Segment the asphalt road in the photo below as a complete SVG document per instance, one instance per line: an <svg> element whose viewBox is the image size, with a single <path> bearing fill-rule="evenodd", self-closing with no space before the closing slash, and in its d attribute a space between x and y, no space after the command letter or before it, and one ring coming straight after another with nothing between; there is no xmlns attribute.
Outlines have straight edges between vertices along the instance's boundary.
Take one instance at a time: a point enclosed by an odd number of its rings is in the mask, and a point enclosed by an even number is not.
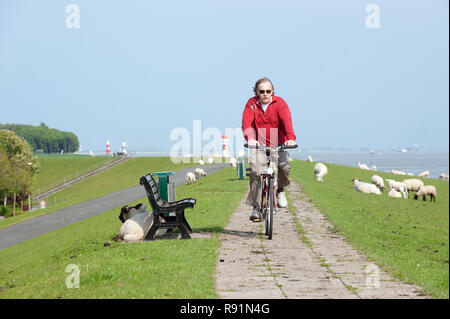
<svg viewBox="0 0 450 319"><path fill-rule="evenodd" d="M66 226L97 215L101 213L114 208L122 206L147 196L142 185L137 185L111 194L71 206L40 217L33 218L24 222L0 229L0 250L7 248L49 232ZM186 172L195 170L193 168L186 168L176 172L174 179L176 186L186 183ZM210 164L201 167L209 174L229 166L229 164ZM144 203L148 206L148 203Z"/></svg>

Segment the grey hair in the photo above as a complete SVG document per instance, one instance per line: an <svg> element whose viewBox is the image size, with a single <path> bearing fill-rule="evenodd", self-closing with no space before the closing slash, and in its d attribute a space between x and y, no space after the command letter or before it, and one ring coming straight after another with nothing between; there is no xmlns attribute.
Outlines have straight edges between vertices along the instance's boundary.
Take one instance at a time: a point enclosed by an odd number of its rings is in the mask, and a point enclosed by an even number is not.
<svg viewBox="0 0 450 319"><path fill-rule="evenodd" d="M269 82L271 84L272 88L272 93L274 93L274 87L272 83L269 78L265 77L263 78L262 78L256 81L254 88L253 86L253 90L256 96L257 94L257 89L259 85L260 84L264 82Z"/></svg>

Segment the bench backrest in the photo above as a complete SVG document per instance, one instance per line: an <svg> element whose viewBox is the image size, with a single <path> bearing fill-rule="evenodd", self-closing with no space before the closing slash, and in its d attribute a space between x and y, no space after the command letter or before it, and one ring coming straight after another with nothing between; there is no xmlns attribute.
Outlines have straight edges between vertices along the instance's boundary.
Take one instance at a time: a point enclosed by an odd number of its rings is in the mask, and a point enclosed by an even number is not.
<svg viewBox="0 0 450 319"><path fill-rule="evenodd" d="M159 188L156 182L151 174L147 174L146 176L142 177L141 177L140 181L141 185L143 185L147 193L150 204L151 205L153 210L157 211L164 203L160 196Z"/></svg>

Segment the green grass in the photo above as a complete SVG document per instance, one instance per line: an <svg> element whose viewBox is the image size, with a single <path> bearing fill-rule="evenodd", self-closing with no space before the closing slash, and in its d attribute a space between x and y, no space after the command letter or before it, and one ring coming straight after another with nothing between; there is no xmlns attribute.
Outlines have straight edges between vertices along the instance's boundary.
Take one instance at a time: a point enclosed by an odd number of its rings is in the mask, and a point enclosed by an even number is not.
<svg viewBox="0 0 450 319"><path fill-rule="evenodd" d="M132 186L139 185L139 178L150 172L167 171L174 171L195 165L191 163L181 163L177 164L173 163L169 157L138 157L132 158L113 167L85 179L55 194L48 197L47 204L47 208L24 213L0 221L0 229L26 220L32 218L53 212L57 210L112 193ZM71 159L66 165L75 165Z"/></svg>
<svg viewBox="0 0 450 319"><path fill-rule="evenodd" d="M409 200L388 197L386 189L381 196L370 194L364 194L353 190L352 178L356 178L369 183L372 175L376 174L386 178L401 180L409 177L365 170L326 163L329 171L322 183L316 181L313 172L314 163L310 163L302 161L292 161L291 166L291 177L301 185L307 195L334 226L334 230L345 237L356 248L364 251L369 258L388 271L395 277L409 283L413 283L423 288L426 293L430 294L435 298L449 298L449 182L435 179L422 179L426 185L431 184L436 186L437 192L437 203L419 200L412 200L412 193Z"/></svg>
<svg viewBox="0 0 450 319"><path fill-rule="evenodd" d="M97 157L77 155L60 155L39 155L38 159L41 167L39 173L37 174L35 184L34 182L32 193L37 193L39 189L43 190L56 183L60 183L64 181L64 179L70 179L98 168L111 161L117 160L119 158L105 157L106 156Z"/></svg>
<svg viewBox="0 0 450 319"><path fill-rule="evenodd" d="M220 242L217 237L203 239L181 240L158 240L149 242L128 244L116 243L111 240L118 232L121 225L118 216L120 207L103 213L97 216L71 225L9 248L0 251L0 288L0 298L217 298L214 286L214 279L217 253ZM248 185L248 180L241 181L237 180L235 171L231 169L224 169L199 180L194 184L177 186L177 199L188 197L198 198L195 209L186 211L186 217L194 231L220 232L234 212ZM80 288L66 288L66 278L71 274L65 270L69 264L76 264L80 270ZM146 197L134 203L142 202L150 207ZM104 242L111 242L110 246L105 247Z"/></svg>
<svg viewBox="0 0 450 319"><path fill-rule="evenodd" d="M301 224L295 208L288 193L286 191L286 196L288 203L288 207L289 211L293 213L293 220L295 223L296 228L297 232L301 235L301 239L303 243L312 249L312 244L308 237L306 236L306 232L304 228Z"/></svg>

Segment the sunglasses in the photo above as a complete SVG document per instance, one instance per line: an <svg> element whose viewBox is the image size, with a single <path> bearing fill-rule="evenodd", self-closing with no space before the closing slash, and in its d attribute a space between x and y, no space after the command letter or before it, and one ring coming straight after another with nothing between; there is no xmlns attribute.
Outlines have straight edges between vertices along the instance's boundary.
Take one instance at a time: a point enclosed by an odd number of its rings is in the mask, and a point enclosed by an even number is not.
<svg viewBox="0 0 450 319"><path fill-rule="evenodd" d="M271 90L259 90L260 95L261 94L265 94L265 93L269 94L273 91Z"/></svg>

